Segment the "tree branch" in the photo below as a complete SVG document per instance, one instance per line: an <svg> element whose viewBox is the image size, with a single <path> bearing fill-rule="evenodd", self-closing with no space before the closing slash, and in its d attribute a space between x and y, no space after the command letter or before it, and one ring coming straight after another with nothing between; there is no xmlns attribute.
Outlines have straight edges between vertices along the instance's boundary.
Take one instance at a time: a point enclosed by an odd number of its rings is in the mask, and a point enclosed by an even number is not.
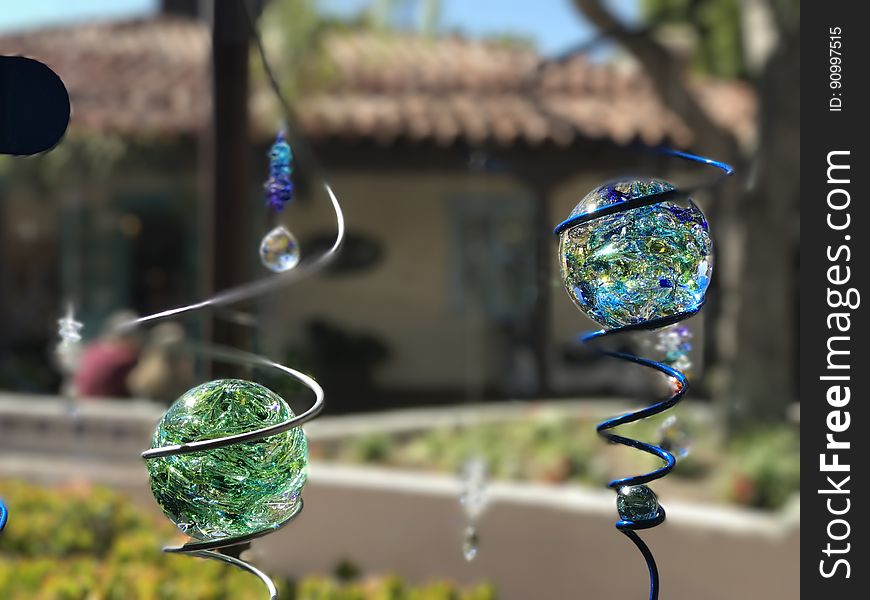
<svg viewBox="0 0 870 600"><path fill-rule="evenodd" d="M793 0L767 0L766 3L780 36L787 37L792 37L799 36L800 22L799 16L800 12L799 1Z"/></svg>
<svg viewBox="0 0 870 600"><path fill-rule="evenodd" d="M678 116L693 133L697 144L714 149L717 156L733 162L737 157L738 147L735 137L729 132L716 124L691 91L687 82L685 64L664 46L644 31L635 31L628 28L604 6L600 0L574 0L575 5L599 31L605 32L627 49L643 67L650 78L655 91L664 105Z"/></svg>

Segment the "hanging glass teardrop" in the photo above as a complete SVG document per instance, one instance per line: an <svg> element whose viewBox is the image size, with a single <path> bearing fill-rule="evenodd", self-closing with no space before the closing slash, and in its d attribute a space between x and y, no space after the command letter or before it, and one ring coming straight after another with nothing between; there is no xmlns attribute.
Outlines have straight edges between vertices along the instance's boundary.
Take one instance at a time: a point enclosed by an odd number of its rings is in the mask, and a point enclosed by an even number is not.
<svg viewBox="0 0 870 600"><path fill-rule="evenodd" d="M64 317L58 320L58 333L60 340L57 346L56 351L60 366L65 375L69 376L73 374L77 368L81 352L81 343L82 337L81 332L83 324L75 319L73 306L69 305L66 313Z"/></svg>
<svg viewBox="0 0 870 600"><path fill-rule="evenodd" d="M460 502L466 517L469 521L473 521L480 517L486 506L487 471L485 462L478 456L467 461L463 467L462 478L462 493L460 497Z"/></svg>
<svg viewBox="0 0 870 600"><path fill-rule="evenodd" d="M684 458L689 455L691 451L692 439L689 432L678 418L674 415L670 415L659 427L659 435L660 437L659 446L671 453L679 460Z"/></svg>
<svg viewBox="0 0 870 600"><path fill-rule="evenodd" d="M284 272L290 270L298 264L300 259L300 250L298 242L286 227L280 225L272 230L263 237L260 247L260 256L262 264L272 272Z"/></svg>
<svg viewBox="0 0 870 600"><path fill-rule="evenodd" d="M473 525L466 527L463 544L463 555L466 561L470 562L476 557L479 549L479 540L476 529Z"/></svg>

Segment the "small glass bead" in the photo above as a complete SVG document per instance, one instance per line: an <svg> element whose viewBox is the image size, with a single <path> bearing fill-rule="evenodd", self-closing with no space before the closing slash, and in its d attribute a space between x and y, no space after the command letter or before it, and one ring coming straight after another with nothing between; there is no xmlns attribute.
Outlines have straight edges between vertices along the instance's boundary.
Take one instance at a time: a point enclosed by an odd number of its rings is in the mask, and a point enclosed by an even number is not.
<svg viewBox="0 0 870 600"><path fill-rule="evenodd" d="M280 164L288 164L292 157L291 149L288 143L280 138L272 145L269 155L271 161Z"/></svg>
<svg viewBox="0 0 870 600"><path fill-rule="evenodd" d="M656 494L646 485L638 485L636 486L624 486L618 490L617 501L617 508L620 518L626 521L639 522L653 519L658 515L659 505Z"/></svg>

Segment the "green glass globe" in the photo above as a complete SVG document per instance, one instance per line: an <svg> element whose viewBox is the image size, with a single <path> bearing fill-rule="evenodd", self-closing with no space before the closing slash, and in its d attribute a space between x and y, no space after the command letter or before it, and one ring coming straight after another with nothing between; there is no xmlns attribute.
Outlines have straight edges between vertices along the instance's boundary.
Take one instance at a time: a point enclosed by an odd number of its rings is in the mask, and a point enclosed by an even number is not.
<svg viewBox="0 0 870 600"><path fill-rule="evenodd" d="M712 274L712 243L705 217L691 200L685 208L669 200L616 213L596 217L563 230L560 239L560 260L562 280L574 303L592 319L609 329L671 316L700 308ZM671 191L675 188L664 180L622 180L596 188L584 197L569 216L593 215L601 209L637 198Z"/></svg>
<svg viewBox="0 0 870 600"><path fill-rule="evenodd" d="M297 427L283 433L226 447L173 456L153 458L146 461L152 493L165 514L184 533L198 540L216 540L252 534L279 526L292 515L307 477L308 445L304 433ZM208 382L191 389L176 400L163 416L152 437L151 448L211 439L252 431L287 421L295 415L282 398L263 386L249 381L229 379Z"/></svg>

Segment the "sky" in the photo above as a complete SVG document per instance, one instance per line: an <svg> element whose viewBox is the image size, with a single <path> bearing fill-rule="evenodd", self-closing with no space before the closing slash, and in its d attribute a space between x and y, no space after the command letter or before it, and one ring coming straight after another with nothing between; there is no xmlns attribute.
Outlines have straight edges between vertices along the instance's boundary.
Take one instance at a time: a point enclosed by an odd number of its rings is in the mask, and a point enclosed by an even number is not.
<svg viewBox="0 0 870 600"><path fill-rule="evenodd" d="M440 27L446 31L460 31L471 37L511 34L533 40L541 52L548 55L557 54L594 37L594 30L581 19L570 0L442 0ZM158 0L28 0L5 2L0 13L0 32L27 29L85 21L122 19L152 14L158 6ZM322 14L339 17L356 15L373 0L316 0ZM636 16L638 0L607 0L617 13L629 20Z"/></svg>
<svg viewBox="0 0 870 600"><path fill-rule="evenodd" d="M156 0L10 0L4 2L0 15L0 31L30 29L73 22L120 19L152 13L159 4Z"/></svg>
<svg viewBox="0 0 870 600"><path fill-rule="evenodd" d="M472 37L512 34L530 38L541 52L548 55L557 54L590 39L595 36L595 30L583 21L570 0L442 0L440 27L446 31L459 30ZM323 13L333 15L347 15L357 13L372 0L318 0ZM637 13L637 0L607 0L616 13L630 21Z"/></svg>

